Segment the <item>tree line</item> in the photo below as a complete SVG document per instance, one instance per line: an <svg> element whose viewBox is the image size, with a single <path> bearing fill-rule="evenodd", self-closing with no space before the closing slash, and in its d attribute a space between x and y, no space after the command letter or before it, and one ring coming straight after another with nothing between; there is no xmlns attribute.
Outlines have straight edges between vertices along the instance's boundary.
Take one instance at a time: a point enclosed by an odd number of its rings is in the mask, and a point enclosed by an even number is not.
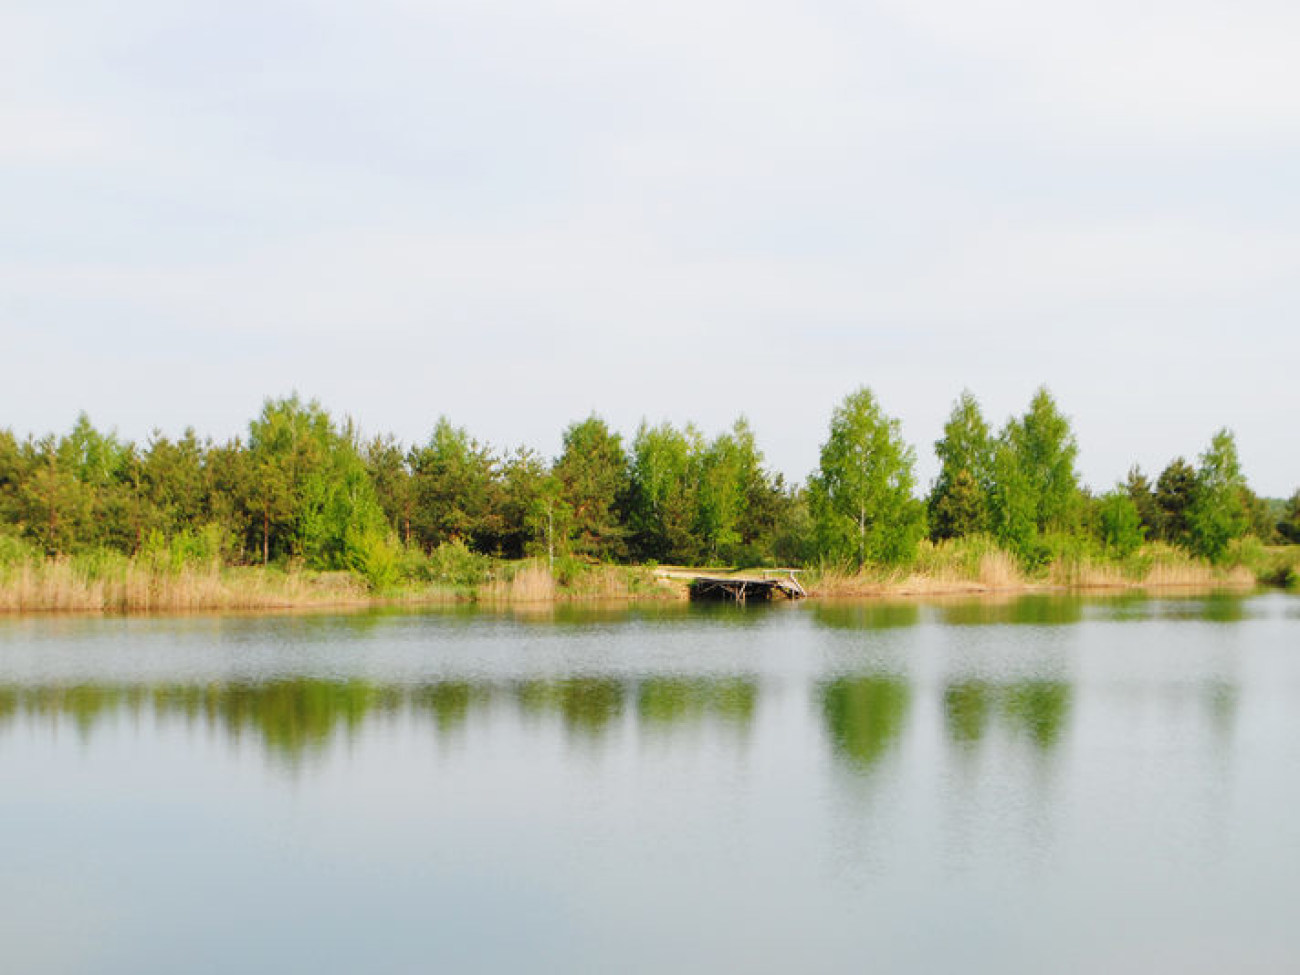
<svg viewBox="0 0 1300 975"><path fill-rule="evenodd" d="M868 388L847 395L833 414L818 468L803 485L790 484L767 467L746 419L710 438L693 426L642 423L628 442L594 413L565 429L560 456L549 460L528 448L498 451L442 417L425 442L408 447L391 436L363 437L355 425L296 395L267 401L244 435L219 444L188 429L176 440L155 432L142 446L97 429L83 413L68 434L21 438L0 429L0 536L55 557L96 549L131 555L154 551L233 564L290 564L359 572L377 584L393 582L416 560L450 546L498 557L743 565L829 563L851 566L906 564L921 542L985 535L1032 565L1081 544L1123 557L1147 541L1161 541L1218 560L1236 538L1300 541L1300 490L1283 507L1260 499L1246 485L1231 432L1218 431L1195 465L1175 457L1153 482L1137 466L1112 490L1096 495L1081 485L1075 466L1078 449L1070 424L1044 387L1025 410L994 432L971 393L960 396L935 447L941 469L927 496L918 492L914 452Z"/></svg>

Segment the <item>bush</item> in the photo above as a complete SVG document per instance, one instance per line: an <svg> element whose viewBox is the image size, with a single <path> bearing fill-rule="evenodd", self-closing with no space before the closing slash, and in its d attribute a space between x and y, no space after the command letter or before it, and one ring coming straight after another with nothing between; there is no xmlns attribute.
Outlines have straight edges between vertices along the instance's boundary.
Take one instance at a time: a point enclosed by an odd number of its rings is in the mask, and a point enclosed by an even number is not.
<svg viewBox="0 0 1300 975"><path fill-rule="evenodd" d="M359 532L349 527L346 534L345 542L350 570L363 578L372 591L382 591L396 586L402 577L402 550L388 536L374 532Z"/></svg>
<svg viewBox="0 0 1300 975"><path fill-rule="evenodd" d="M1118 489L1104 495L1098 506L1099 527L1102 540L1107 550L1122 560L1129 556L1142 546L1144 533L1139 512L1135 503L1125 491Z"/></svg>
<svg viewBox="0 0 1300 975"><path fill-rule="evenodd" d="M20 567L24 565L34 565L42 561L43 555L35 545L15 535L0 532L0 568L6 569Z"/></svg>
<svg viewBox="0 0 1300 975"><path fill-rule="evenodd" d="M233 546L233 540L229 532L217 523L207 523L195 529L186 528L168 537L157 530L151 532L141 547L139 558L153 571L166 574L178 574L188 568L215 568L226 560Z"/></svg>
<svg viewBox="0 0 1300 975"><path fill-rule="evenodd" d="M472 551L461 539L455 539L439 545L429 557L429 576L435 581L450 585L471 588L482 584L490 579L492 562L489 557Z"/></svg>
<svg viewBox="0 0 1300 975"><path fill-rule="evenodd" d="M589 571L588 565L579 559L570 555L556 557L551 571L557 584L563 587L572 587L584 577Z"/></svg>

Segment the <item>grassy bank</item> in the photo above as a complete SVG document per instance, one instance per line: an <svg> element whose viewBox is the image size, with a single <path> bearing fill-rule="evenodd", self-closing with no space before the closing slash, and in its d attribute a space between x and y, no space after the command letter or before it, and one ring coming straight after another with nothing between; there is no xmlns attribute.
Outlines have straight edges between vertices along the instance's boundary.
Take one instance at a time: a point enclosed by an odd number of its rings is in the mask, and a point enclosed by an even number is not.
<svg viewBox="0 0 1300 975"><path fill-rule="evenodd" d="M1042 562L1031 565L981 539L920 544L915 562L910 567L890 569L870 568L856 573L825 566L802 576L811 595L827 597L983 593L1062 589L1077 590L1147 589L1204 590L1227 588L1248 589L1262 584L1296 589L1300 574L1300 546L1274 547L1240 544L1218 565L1163 544L1149 544L1121 558L1090 551L1063 551Z"/></svg>
<svg viewBox="0 0 1300 975"><path fill-rule="evenodd" d="M416 578L375 591L360 576L345 572L318 572L292 567L223 567L217 564L172 566L144 558L106 557L101 553L68 558L25 559L0 565L0 612L178 612L208 610L258 610L472 602L499 604L547 603L570 600L684 598L684 588L659 580L648 567L584 566L554 572L536 561L490 562L481 572Z"/></svg>
<svg viewBox="0 0 1300 975"><path fill-rule="evenodd" d="M157 553L131 558L101 551L67 558L43 558L26 549L0 561L0 612L163 612L412 605L471 602L493 605L544 604L567 601L683 599L688 579L697 574L720 574L745 570L593 565L573 560L497 560L456 547L436 552L398 583L375 589L357 574L272 566L223 567L218 563L159 557ZM857 573L825 566L801 571L798 576L812 597L861 597L981 594L1060 589L1081 590L1150 589L1205 590L1270 585L1300 590L1300 547L1240 546L1217 566L1165 545L1148 545L1121 559L1092 553L1066 552L1032 566L981 539L922 544L911 567L895 569L871 568Z"/></svg>

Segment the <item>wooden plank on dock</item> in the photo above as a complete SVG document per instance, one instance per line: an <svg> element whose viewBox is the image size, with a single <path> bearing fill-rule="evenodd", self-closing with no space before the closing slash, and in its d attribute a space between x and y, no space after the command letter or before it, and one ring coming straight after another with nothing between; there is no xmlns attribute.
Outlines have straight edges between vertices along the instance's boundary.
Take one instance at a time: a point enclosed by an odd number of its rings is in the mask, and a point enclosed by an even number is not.
<svg viewBox="0 0 1300 975"><path fill-rule="evenodd" d="M778 593L790 599L804 598L807 594L792 572L785 578L776 578L737 576L695 576L689 585L691 599L708 600L728 600L743 604L751 599L760 600L770 600Z"/></svg>

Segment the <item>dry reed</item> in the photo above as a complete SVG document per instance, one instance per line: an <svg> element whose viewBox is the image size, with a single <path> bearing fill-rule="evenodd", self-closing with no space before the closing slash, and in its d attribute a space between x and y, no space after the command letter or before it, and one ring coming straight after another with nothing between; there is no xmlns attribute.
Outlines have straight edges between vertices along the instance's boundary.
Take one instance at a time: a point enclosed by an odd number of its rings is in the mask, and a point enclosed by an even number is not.
<svg viewBox="0 0 1300 975"><path fill-rule="evenodd" d="M112 572L98 576L66 560L58 559L35 564L27 563L0 571L0 612L144 612L228 609L263 609L359 603L368 600L363 585L346 574L308 574L257 569L223 570L217 567L190 567L164 572L131 562Z"/></svg>

